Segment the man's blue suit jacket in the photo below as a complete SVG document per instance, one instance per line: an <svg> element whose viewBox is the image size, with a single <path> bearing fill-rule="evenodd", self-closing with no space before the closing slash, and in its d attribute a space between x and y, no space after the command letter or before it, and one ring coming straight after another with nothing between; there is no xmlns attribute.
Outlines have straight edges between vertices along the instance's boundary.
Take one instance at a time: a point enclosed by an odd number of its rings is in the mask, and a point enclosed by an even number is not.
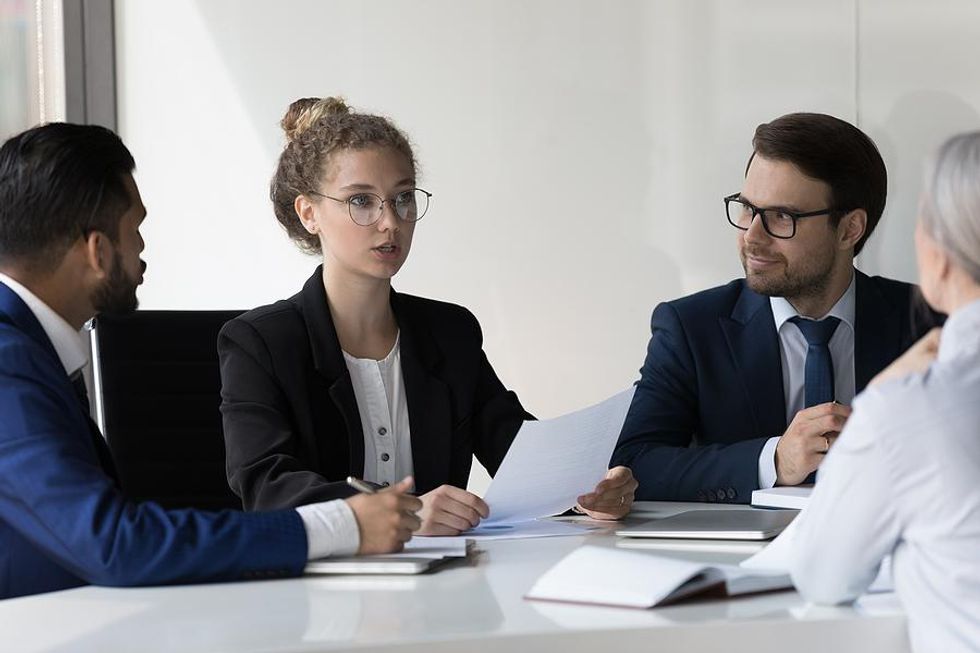
<svg viewBox="0 0 980 653"><path fill-rule="evenodd" d="M787 425L779 341L769 299L751 290L740 280L657 306L651 320L652 335L631 406L613 456L613 464L629 466L640 483L636 496L640 500L663 500L749 503L752 491L758 488L758 459L768 438L783 434ZM855 377L857 392L935 323L914 298L914 285L856 272Z"/></svg>
<svg viewBox="0 0 980 653"><path fill-rule="evenodd" d="M209 513L191 510L165 510L157 504L128 502L101 464L97 447L106 448L100 437L92 438L93 423L84 412L53 346L34 315L16 294L0 282L0 599L72 587L88 583L108 585L145 585L230 580L301 574L307 555L306 533L299 515L294 510L247 514L231 511ZM111 461L107 448L101 454Z"/></svg>

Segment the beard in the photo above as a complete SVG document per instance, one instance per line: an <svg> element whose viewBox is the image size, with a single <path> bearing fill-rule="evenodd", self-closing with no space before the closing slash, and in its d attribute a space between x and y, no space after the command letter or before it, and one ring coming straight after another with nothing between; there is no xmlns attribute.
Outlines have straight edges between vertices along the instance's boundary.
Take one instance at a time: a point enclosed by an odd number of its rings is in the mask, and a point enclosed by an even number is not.
<svg viewBox="0 0 980 653"><path fill-rule="evenodd" d="M136 293L139 282L128 277L123 266L121 257L116 250L113 255L113 263L111 271L104 284L97 290L93 299L94 306L98 313L118 316L133 313L138 307L138 300ZM146 264L141 261L142 268L145 272Z"/></svg>
<svg viewBox="0 0 980 653"><path fill-rule="evenodd" d="M827 289L831 282L835 261L833 254L829 254L822 257L810 256L792 265L784 258L782 269L766 272L750 272L746 260L747 252L743 249L740 253L741 261L746 277L746 283L750 289L762 295L772 297L782 297L788 299L822 295Z"/></svg>

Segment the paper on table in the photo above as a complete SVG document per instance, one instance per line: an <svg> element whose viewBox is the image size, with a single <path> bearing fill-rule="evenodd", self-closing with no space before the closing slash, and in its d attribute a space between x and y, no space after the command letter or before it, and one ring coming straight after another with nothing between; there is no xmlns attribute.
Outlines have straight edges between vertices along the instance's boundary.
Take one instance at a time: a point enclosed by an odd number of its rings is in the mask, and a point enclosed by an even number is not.
<svg viewBox="0 0 980 653"><path fill-rule="evenodd" d="M605 474L634 393L634 388L630 388L594 406L552 419L524 422L492 481L484 498L490 508L490 516L485 524L515 523L561 513L575 505L577 497L592 490Z"/></svg>
<svg viewBox="0 0 980 653"><path fill-rule="evenodd" d="M747 569L768 570L774 570L789 573L791 564L792 548L792 541L799 519L794 519L784 531L759 552L741 562L740 566Z"/></svg>
<svg viewBox="0 0 980 653"><path fill-rule="evenodd" d="M463 533L465 537L477 540L492 540L567 536L584 535L597 527L547 520L531 520L510 524L482 524Z"/></svg>
<svg viewBox="0 0 980 653"><path fill-rule="evenodd" d="M793 540L799 519L796 519L776 538L766 547L754 555L740 563L741 568L755 570L766 570L790 573L792 558ZM866 592L889 592L894 590L891 572L891 557L887 556L881 563L877 576Z"/></svg>

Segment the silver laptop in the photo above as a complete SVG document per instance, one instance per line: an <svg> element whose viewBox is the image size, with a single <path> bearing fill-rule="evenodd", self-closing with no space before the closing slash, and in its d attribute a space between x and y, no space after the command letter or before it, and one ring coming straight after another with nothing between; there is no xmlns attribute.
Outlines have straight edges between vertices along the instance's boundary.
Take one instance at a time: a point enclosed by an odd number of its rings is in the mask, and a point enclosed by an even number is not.
<svg viewBox="0 0 980 653"><path fill-rule="evenodd" d="M794 510L718 510L706 509L687 511L668 517L651 520L637 525L616 530L616 535L623 537L644 538L676 538L699 539L748 540L765 540L774 538L786 528L800 511Z"/></svg>

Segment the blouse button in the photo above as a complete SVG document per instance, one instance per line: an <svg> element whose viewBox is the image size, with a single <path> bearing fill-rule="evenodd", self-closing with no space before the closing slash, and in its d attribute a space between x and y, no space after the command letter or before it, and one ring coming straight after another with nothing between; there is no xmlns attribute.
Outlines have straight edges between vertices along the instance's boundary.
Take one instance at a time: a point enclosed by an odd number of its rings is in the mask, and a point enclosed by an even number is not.
<svg viewBox="0 0 980 653"><path fill-rule="evenodd" d="M389 461L390 457L388 453L383 453L381 456L381 460L386 462Z"/></svg>
<svg viewBox="0 0 980 653"><path fill-rule="evenodd" d="M386 427L381 426L383 427L378 428L377 433L382 436L386 435L387 431Z"/></svg>

